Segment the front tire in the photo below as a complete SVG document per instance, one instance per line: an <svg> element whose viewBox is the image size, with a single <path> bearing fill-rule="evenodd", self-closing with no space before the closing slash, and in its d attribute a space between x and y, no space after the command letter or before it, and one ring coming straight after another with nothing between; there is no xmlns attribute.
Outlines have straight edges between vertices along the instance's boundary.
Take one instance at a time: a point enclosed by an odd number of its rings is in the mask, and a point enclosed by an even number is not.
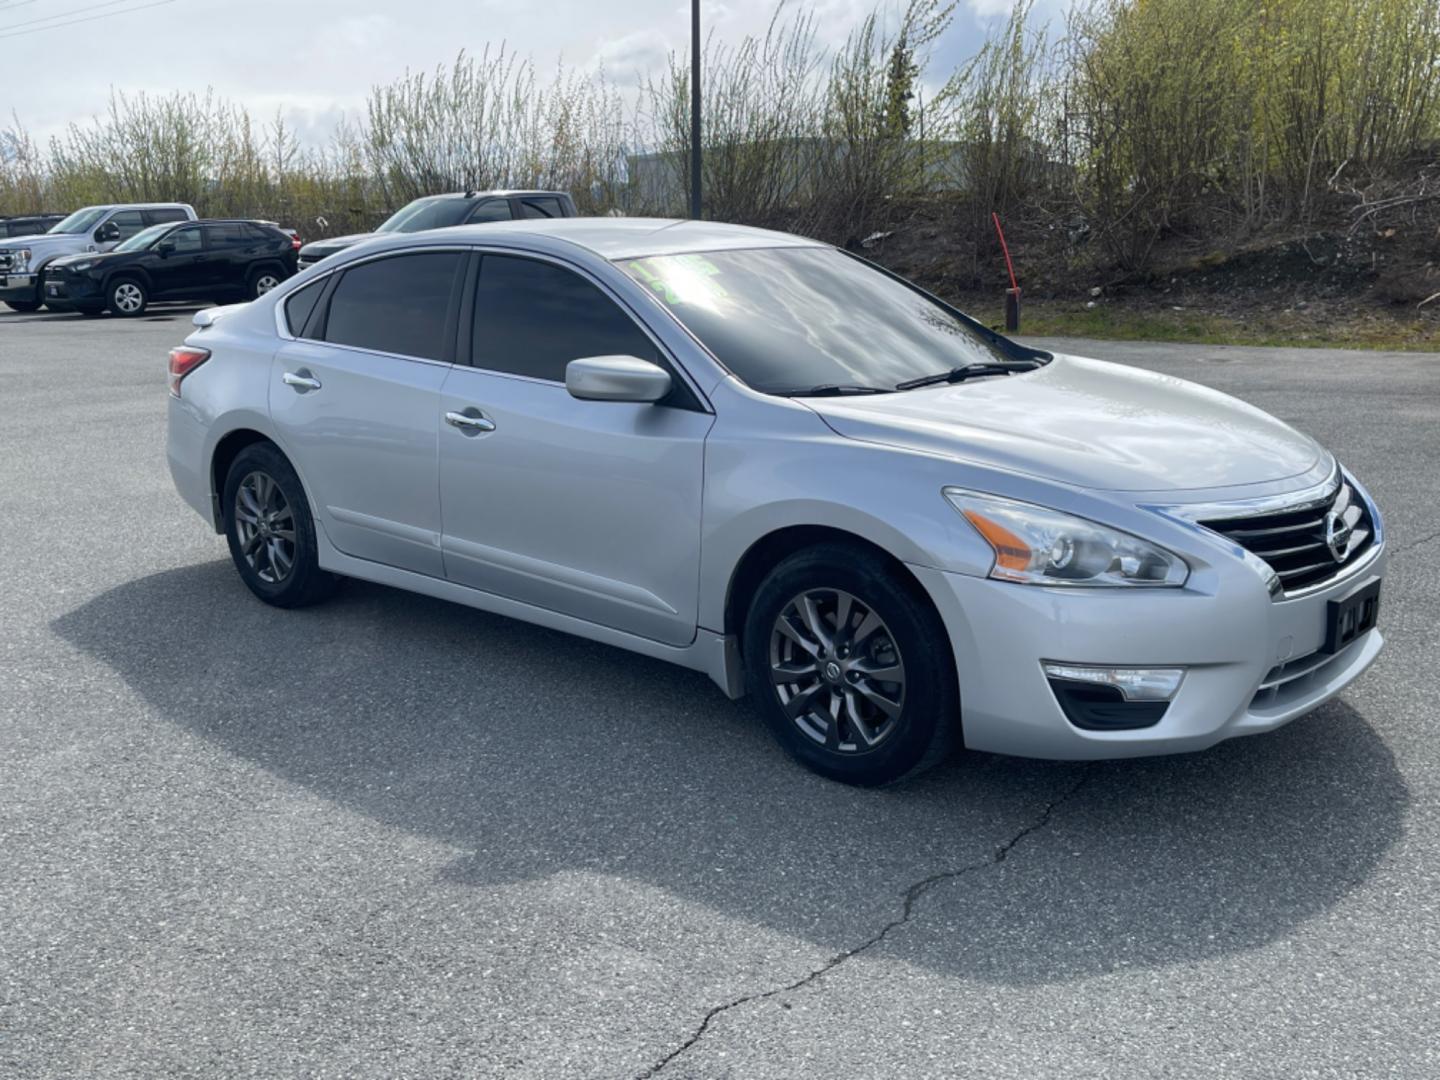
<svg viewBox="0 0 1440 1080"><path fill-rule="evenodd" d="M20 313L32 313L38 311L42 307L42 303L38 301L13 301L6 301L7 306L13 310Z"/></svg>
<svg viewBox="0 0 1440 1080"><path fill-rule="evenodd" d="M758 588L745 623L743 647L747 676L771 733L797 761L825 777L850 784L876 786L894 783L940 763L956 744L959 728L959 698L953 658L944 626L920 588L879 554L859 546L825 545L791 555L776 566Z"/></svg>
<svg viewBox="0 0 1440 1080"><path fill-rule="evenodd" d="M120 278L109 284L107 291L107 305L110 311L121 317L133 318L142 315L148 306L148 293L141 281L131 278Z"/></svg>
<svg viewBox="0 0 1440 1080"><path fill-rule="evenodd" d="M303 487L292 465L272 443L257 443L243 449L231 464L224 487L223 500L225 532L232 558L243 581L258 598L280 608L302 607L322 601L334 593L340 579L319 566L316 530Z"/></svg>

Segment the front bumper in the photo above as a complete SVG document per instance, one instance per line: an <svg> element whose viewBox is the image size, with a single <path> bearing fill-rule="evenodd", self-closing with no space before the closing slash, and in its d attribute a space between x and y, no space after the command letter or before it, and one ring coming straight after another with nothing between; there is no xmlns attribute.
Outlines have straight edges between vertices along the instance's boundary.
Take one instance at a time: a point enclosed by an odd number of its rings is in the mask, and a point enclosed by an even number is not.
<svg viewBox="0 0 1440 1080"><path fill-rule="evenodd" d="M1384 547L1378 545L1361 573L1300 598L1272 600L1259 576L1249 571L1227 575L1207 594L1191 589L1077 590L1028 586L919 567L910 567L929 593L949 631L959 675L964 741L969 748L1021 756L1073 760L1131 757L1201 750L1234 736L1271 731L1311 711L1343 689L1371 664L1384 644L1379 629L1371 630L1333 655L1324 653L1328 603L1384 576L1386 561ZM1083 730L1068 721L1042 670L1043 660L1085 665L1188 669L1178 691L1157 724L1136 730Z"/></svg>
<svg viewBox="0 0 1440 1080"><path fill-rule="evenodd" d="M37 300L38 275L27 273L0 273L0 301L15 301L24 302Z"/></svg>
<svg viewBox="0 0 1440 1080"><path fill-rule="evenodd" d="M79 308L99 308L105 305L105 296L100 282L85 276L62 276L53 272L46 272L40 284L40 298L49 306L56 309Z"/></svg>

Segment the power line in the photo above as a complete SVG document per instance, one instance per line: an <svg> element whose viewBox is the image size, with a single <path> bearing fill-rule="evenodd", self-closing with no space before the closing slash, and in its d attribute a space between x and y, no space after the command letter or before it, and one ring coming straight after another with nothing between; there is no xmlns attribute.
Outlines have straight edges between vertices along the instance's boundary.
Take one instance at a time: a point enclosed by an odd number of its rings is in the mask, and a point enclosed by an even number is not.
<svg viewBox="0 0 1440 1080"><path fill-rule="evenodd" d="M0 27L0 39L26 35L73 25L90 22L160 6L174 2L174 0L159 0L113 11L105 11L99 14L86 15L82 13L113 7L117 4L128 3L130 0L107 0L107 2L61 14ZM38 27L38 23L49 23ZM18 29L22 27L30 27L30 29ZM51 21L61 19L66 21Z"/></svg>

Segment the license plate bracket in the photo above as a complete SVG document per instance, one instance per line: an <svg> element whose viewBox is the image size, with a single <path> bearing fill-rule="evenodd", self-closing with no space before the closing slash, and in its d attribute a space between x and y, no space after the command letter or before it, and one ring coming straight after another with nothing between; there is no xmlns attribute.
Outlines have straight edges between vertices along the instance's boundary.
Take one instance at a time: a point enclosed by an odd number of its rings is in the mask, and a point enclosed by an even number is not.
<svg viewBox="0 0 1440 1080"><path fill-rule="evenodd" d="M1330 600L1327 605L1326 639L1322 651L1329 654L1337 653L1377 625L1380 602L1381 580L1376 579L1338 600Z"/></svg>

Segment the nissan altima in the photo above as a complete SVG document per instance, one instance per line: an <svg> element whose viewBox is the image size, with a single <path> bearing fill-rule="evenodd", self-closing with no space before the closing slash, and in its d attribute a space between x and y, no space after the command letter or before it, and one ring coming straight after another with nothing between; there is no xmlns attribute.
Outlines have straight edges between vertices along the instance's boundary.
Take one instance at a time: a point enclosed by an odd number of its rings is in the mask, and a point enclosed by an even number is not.
<svg viewBox="0 0 1440 1080"><path fill-rule="evenodd" d="M719 224L631 219L571 219L503 223L381 238L343 252L248 304L199 313L195 333L170 355L169 465L180 493L227 540L239 577L260 600L284 609L323 600L343 577L366 579L544 625L706 672L732 698L750 692L778 742L806 767L850 784L888 784L937 763L954 747L1062 759L1110 758L1204 749L1230 737L1272 730L1313 710L1363 673L1383 646L1377 623L1386 552L1380 511L1357 479L1311 438L1240 400L1167 376L1029 347L1005 338L903 280L844 251L800 237Z"/></svg>

